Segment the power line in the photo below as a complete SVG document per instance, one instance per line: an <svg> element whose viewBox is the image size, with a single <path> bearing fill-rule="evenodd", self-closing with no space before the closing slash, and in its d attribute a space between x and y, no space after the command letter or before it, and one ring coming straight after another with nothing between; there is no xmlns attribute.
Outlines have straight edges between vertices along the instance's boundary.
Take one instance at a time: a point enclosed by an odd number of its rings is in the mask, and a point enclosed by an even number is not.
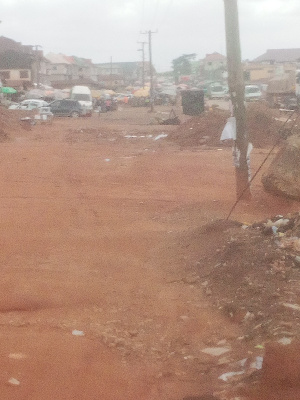
<svg viewBox="0 0 300 400"><path fill-rule="evenodd" d="M159 7L159 0L156 0L156 3L154 12L152 22L152 27L154 27L154 23L156 19Z"/></svg>
<svg viewBox="0 0 300 400"><path fill-rule="evenodd" d="M140 25L140 29L142 29L144 25L145 8L145 0L142 0L141 18ZM137 42L139 42L141 33L141 32L140 30L138 37Z"/></svg>
<svg viewBox="0 0 300 400"><path fill-rule="evenodd" d="M144 23L145 9L145 0L142 0L142 12L141 27L142 27Z"/></svg>
<svg viewBox="0 0 300 400"><path fill-rule="evenodd" d="M168 15L169 15L169 11L170 11L173 5L174 0L170 0L168 5L167 6L165 13L164 12L163 17L160 23L159 27L163 24L164 24L167 19Z"/></svg>

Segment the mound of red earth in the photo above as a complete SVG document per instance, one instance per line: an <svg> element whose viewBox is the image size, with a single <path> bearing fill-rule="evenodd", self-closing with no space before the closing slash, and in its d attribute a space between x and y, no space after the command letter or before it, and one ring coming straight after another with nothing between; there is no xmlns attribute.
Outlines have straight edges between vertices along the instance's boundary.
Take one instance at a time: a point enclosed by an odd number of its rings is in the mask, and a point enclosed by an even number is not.
<svg viewBox="0 0 300 400"><path fill-rule="evenodd" d="M189 244L189 248L196 248L203 240L218 243L218 247L213 254L208 254L199 260L197 270L200 280L199 284L205 295L209 297L213 305L227 318L233 323L239 324L243 333L237 342L244 343L250 349L260 349L262 358L266 359L262 369L250 377L243 375L237 378L239 383L246 384L256 390L260 390L261 386L272 388L274 379L280 381L279 385L284 389L283 384L279 378L278 366L280 362L281 346L286 346L286 350L295 343L299 343L300 333L300 212L284 216L280 216L248 226L234 221L217 221L188 234L185 239ZM293 357L289 360L293 367L293 380L297 380L298 395L300 396L300 362L295 363ZM273 376L271 361L276 357L276 374L269 383L269 375ZM274 397L259 397L259 399L269 399ZM284 363L290 364L285 358ZM287 400L291 398L282 396Z"/></svg>
<svg viewBox="0 0 300 400"><path fill-rule="evenodd" d="M13 137L16 132L21 129L21 118L28 117L32 117L34 112L30 111L14 110L9 110L3 107L0 107L0 142L3 141L1 142L8 140L12 137Z"/></svg>
<svg viewBox="0 0 300 400"><path fill-rule="evenodd" d="M189 147L205 145L208 146L221 146L220 137L227 120L230 115L228 111L214 108L212 111L207 111L199 116L193 117L186 122L180 125L177 129L170 133L167 139L182 147ZM257 148L272 146L278 140L279 134L280 124L275 118L277 114L275 110L270 110L267 106L262 103L255 103L247 105L247 128L250 142Z"/></svg>
<svg viewBox="0 0 300 400"><path fill-rule="evenodd" d="M217 249L216 253L205 261L205 266L201 266L201 275L208 276L205 287L210 289L214 303L218 307L222 307L223 312L232 320L245 325L245 340L265 341L274 336L280 337L289 331L288 336L300 336L300 326L294 323L294 311L300 311L300 307L292 307L293 304L299 303L300 275L300 214L296 213L286 217L278 216L272 219L249 226L245 225L232 227L223 232L222 246ZM206 235L211 235L207 226L202 232Z"/></svg>
<svg viewBox="0 0 300 400"><path fill-rule="evenodd" d="M220 146L220 137L223 129L230 114L228 112L221 110L215 110L211 111L207 111L199 116L193 117L181 125L175 130L168 135L167 139L182 147L191 147L203 145L214 146Z"/></svg>

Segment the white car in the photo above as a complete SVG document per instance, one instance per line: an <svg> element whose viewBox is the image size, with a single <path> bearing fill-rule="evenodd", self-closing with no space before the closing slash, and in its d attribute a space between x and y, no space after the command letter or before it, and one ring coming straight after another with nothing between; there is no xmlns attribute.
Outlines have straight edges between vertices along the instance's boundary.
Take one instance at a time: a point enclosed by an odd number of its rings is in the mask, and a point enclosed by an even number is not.
<svg viewBox="0 0 300 400"><path fill-rule="evenodd" d="M215 85L211 85L208 89L208 92L207 92L209 99L224 99L226 96L226 90L222 85L218 84L213 84Z"/></svg>
<svg viewBox="0 0 300 400"><path fill-rule="evenodd" d="M245 100L248 101L256 101L261 100L262 96L262 93L258 85L246 85L245 88Z"/></svg>
<svg viewBox="0 0 300 400"><path fill-rule="evenodd" d="M48 103L46 101L37 99L27 99L29 100L24 100L20 103L18 104L14 104L10 106L9 105L9 109L14 110L31 110L36 109L42 107L47 107L48 105Z"/></svg>

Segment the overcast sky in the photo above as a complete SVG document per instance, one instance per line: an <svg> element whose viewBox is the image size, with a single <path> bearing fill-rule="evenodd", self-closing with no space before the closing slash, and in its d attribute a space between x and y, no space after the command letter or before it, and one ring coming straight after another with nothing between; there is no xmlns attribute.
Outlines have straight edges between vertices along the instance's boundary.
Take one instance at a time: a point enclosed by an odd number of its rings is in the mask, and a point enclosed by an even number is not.
<svg viewBox="0 0 300 400"><path fill-rule="evenodd" d="M196 53L198 58L204 58L205 54L215 52L226 54L223 0L1 0L0 35L13 39L27 45L41 45L45 55L50 52L89 58L95 63L110 62L110 57L114 61L132 61L141 60L138 41L148 41L148 36L140 33L148 30L157 31L152 37L153 51L153 63L158 71L170 70L171 60L183 54ZM252 59L262 54L269 48L300 48L300 0L238 0L239 8L242 54L243 59ZM148 47L145 53L148 59Z"/></svg>

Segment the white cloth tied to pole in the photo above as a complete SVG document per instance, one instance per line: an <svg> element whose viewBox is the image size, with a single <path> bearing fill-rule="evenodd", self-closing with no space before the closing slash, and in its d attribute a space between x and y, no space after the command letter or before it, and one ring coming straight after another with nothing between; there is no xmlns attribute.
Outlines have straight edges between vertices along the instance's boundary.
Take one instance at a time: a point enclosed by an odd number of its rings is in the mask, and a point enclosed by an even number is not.
<svg viewBox="0 0 300 400"><path fill-rule="evenodd" d="M234 117L229 117L221 135L220 141L231 140L236 140L236 118Z"/></svg>
<svg viewBox="0 0 300 400"><path fill-rule="evenodd" d="M220 141L231 140L236 141L236 118L234 117L229 117L221 135ZM235 145L232 150L233 150L233 163L236 168L239 168L240 164L240 151ZM253 147L252 143L248 143L247 154L248 173L249 177L248 176L249 181L251 180L250 163L250 154L253 149Z"/></svg>

